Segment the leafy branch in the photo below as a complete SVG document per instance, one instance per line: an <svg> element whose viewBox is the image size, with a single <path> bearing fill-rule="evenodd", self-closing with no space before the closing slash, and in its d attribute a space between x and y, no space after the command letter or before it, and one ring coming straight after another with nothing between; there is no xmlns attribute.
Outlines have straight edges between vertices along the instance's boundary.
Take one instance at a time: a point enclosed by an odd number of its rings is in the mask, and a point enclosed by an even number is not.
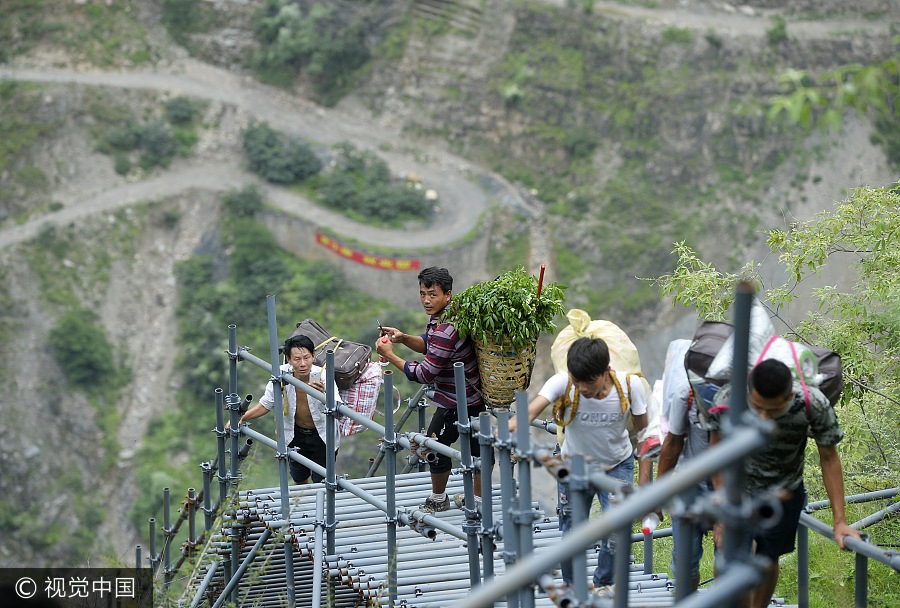
<svg viewBox="0 0 900 608"><path fill-rule="evenodd" d="M462 336L486 343L509 344L516 348L535 343L542 332L552 332L555 328L554 318L563 315L564 287L552 282L544 285L538 297L538 279L526 273L523 267L505 272L493 280L476 283L460 293L455 293L443 319L453 324Z"/></svg>

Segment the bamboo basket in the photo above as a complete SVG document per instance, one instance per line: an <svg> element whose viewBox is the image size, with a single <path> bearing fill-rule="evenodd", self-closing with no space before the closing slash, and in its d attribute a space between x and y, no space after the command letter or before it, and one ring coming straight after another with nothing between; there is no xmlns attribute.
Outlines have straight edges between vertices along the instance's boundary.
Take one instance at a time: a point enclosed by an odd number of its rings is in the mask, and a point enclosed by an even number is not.
<svg viewBox="0 0 900 608"><path fill-rule="evenodd" d="M482 387L482 394L486 405L491 408L508 407L515 400L515 390L523 390L529 387L536 356L536 343L516 349L508 343L500 344L473 340L474 344Z"/></svg>

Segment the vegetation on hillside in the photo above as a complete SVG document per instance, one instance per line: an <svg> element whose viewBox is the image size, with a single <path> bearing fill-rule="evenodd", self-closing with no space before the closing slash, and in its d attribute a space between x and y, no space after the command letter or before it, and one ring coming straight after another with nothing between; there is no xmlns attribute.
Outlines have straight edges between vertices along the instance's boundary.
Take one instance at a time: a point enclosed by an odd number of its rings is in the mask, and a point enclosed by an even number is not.
<svg viewBox="0 0 900 608"><path fill-rule="evenodd" d="M283 185L300 185L311 194L312 199L321 203L328 209L343 213L351 218L364 223L397 227L407 220L427 220L434 210L434 203L426 198L421 186L393 176L386 162L374 153L357 149L352 143L346 142L336 145L334 151L320 151L321 156L331 159L327 169L323 171L323 163L310 144L300 138L279 133L266 122L252 124L243 131L243 147L250 170L272 183Z"/></svg>
<svg viewBox="0 0 900 608"><path fill-rule="evenodd" d="M824 130L831 129L837 131L847 111L853 111L873 118L875 129L871 140L882 146L890 163L896 168L900 168L900 36L894 39L898 50L887 59L869 65L849 64L827 72L814 79L806 70L787 70L778 78L785 92L772 98L768 114L770 118L786 117L790 122L797 123L810 130L814 125Z"/></svg>
<svg viewBox="0 0 900 608"><path fill-rule="evenodd" d="M257 9L254 19L254 33L261 46L251 61L259 77L265 82L281 85L291 85L301 74L322 101L329 105L333 104L349 91L355 73L369 61L370 53L366 40L367 34L372 28L365 14L357 15L350 19L337 8L325 2L312 2L308 7L292 0L267 0Z"/></svg>
<svg viewBox="0 0 900 608"><path fill-rule="evenodd" d="M0 64L34 49L44 47L63 50L69 61L105 66L139 65L153 61L156 56L147 40L145 28L137 20L138 3L134 0L117 0L113 2L98 0L87 0L83 3L52 0L4 0L0 5Z"/></svg>

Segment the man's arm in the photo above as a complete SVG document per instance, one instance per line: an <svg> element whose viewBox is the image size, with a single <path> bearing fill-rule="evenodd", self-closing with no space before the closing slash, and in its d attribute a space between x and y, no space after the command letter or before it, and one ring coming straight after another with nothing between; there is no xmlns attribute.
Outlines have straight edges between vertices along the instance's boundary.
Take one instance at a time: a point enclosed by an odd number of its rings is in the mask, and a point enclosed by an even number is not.
<svg viewBox="0 0 900 608"><path fill-rule="evenodd" d="M724 482L721 471L717 471L710 476L715 490L720 490ZM720 441L720 434L718 430L710 430L708 445L710 449Z"/></svg>
<svg viewBox="0 0 900 608"><path fill-rule="evenodd" d="M551 403L545 396L537 395L528 405L528 418L529 422L534 421L546 408ZM511 416L509 420L509 430L511 434L517 430L517 420L516 416Z"/></svg>
<svg viewBox="0 0 900 608"><path fill-rule="evenodd" d="M844 536L850 536L860 539L860 533L846 523L844 509L844 486L841 462L835 446L817 446L818 450L825 488L832 508L834 533L835 540L840 548L844 549Z"/></svg>
<svg viewBox="0 0 900 608"><path fill-rule="evenodd" d="M398 329L393 327L383 326L382 329L389 338L390 342L402 344L415 352L424 353L426 348L424 339L419 335L409 335L402 332Z"/></svg>
<svg viewBox="0 0 900 608"><path fill-rule="evenodd" d="M262 403L257 403L255 406L246 412L240 417L238 426L244 423L267 414L270 410L265 407ZM230 420L227 420L225 424L225 430L230 429Z"/></svg>
<svg viewBox="0 0 900 608"><path fill-rule="evenodd" d="M676 435L670 432L664 438L658 460L657 471L658 478L674 469L684 448L685 442L685 435Z"/></svg>
<svg viewBox="0 0 900 608"><path fill-rule="evenodd" d="M645 485L649 483L650 479L650 473L652 464L650 460L645 458L640 458L638 461L639 472L638 485ZM636 436L641 437L645 432L648 425L648 413L632 415ZM638 453L641 452L639 443L638 449Z"/></svg>

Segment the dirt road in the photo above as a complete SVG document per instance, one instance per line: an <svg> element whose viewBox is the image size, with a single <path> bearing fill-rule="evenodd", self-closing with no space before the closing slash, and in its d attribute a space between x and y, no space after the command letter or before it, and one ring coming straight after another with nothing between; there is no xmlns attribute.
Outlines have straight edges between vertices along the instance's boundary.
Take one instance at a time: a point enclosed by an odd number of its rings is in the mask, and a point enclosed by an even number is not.
<svg viewBox="0 0 900 608"><path fill-rule="evenodd" d="M474 229L488 203L488 195L473 181L485 172L462 159L442 151L418 149L416 155L393 150L402 137L383 128L370 118L325 108L243 76L187 58L173 68L127 72L81 71L0 67L0 78L43 83L65 83L166 92L172 95L185 95L234 105L257 119L267 121L276 129L327 145L351 140L357 147L371 150L386 160L396 174L416 173L427 187L435 189L440 194L440 209L428 228L412 231L383 229L353 221L340 214L316 207L314 215L319 222L362 243L387 244L402 250L437 246L457 241ZM143 200L155 199L195 188L221 191L260 181L241 167L241 154L233 153L230 158L195 158L141 181L106 184L60 201L65 207L58 212L32 219L22 225L5 227L0 233L0 248L32 237L46 224L62 225L88 215L131 205ZM284 188L261 185L266 188L269 201L285 211L299 215L311 211L312 202ZM495 196L519 199L514 187L496 177L496 182L509 191Z"/></svg>

